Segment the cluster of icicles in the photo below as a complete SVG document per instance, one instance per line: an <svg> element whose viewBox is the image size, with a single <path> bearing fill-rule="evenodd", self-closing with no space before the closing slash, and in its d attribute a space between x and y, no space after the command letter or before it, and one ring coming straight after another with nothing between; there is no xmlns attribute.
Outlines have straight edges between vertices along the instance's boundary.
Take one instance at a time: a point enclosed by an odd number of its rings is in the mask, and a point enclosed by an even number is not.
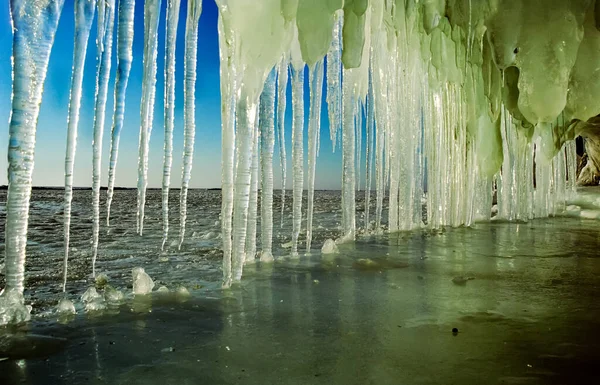
<svg viewBox="0 0 600 385"><path fill-rule="evenodd" d="M314 193L322 104L325 98L332 142L342 150L342 232L338 242L354 241L358 227L367 232L381 232L386 221L382 216L384 199L389 199L388 231L467 225L490 218L494 191L498 193L498 218L521 220L552 215L560 210L574 185L575 145L564 135L549 146L547 132L563 132L568 125L564 113L530 123L536 116L519 97L514 65L499 65L500 52L485 33L493 2L446 1L376 0L218 0L221 62L222 133L222 181L223 287L241 279L244 262L272 260L273 216L273 154L276 136L278 140L283 183L286 175L285 113L288 82L292 91L292 255L298 255L303 213L302 198L306 177L308 192L305 245L308 253L311 249ZM14 30L13 101L10 130L6 241L6 297L22 304L25 250L36 125L49 56L64 0L15 0L10 2ZM93 262L98 253L101 147L112 50L113 27L117 23L115 100L109 168L108 213L112 201L120 133L123 126L126 88L132 60L134 0L113 0L75 0L75 43L65 169L65 287L69 242L69 224L74 160L84 60L94 12L98 9L97 61L93 164ZM138 233L142 236L150 141L154 112L157 64L157 39L161 0L145 0L143 74L138 174ZM190 180L195 134L194 95L198 29L202 0L188 0L185 37L184 116L185 132L179 242L184 241L187 191ZM166 0L165 129L163 184L163 248L168 235L168 198L173 149L175 56L180 0ZM364 169L365 212L359 224L356 219L356 194L363 182ZM305 176L303 147L307 125L308 155ZM310 85L309 107L304 106L304 82ZM260 215L260 250L257 250L257 221ZM369 212L374 186L375 214ZM453 10L453 24L443 12ZM426 218L422 215L425 194ZM308 125L303 120L308 107Z"/></svg>

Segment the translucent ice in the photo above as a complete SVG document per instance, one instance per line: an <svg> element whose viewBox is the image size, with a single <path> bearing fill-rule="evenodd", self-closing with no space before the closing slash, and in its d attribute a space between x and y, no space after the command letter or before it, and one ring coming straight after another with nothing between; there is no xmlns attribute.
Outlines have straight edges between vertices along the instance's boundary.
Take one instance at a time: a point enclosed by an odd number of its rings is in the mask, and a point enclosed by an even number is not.
<svg viewBox="0 0 600 385"><path fill-rule="evenodd" d="M66 298L62 298L59 302L56 308L56 312L59 314L63 315L70 314L76 314L75 306L74 305L72 301Z"/></svg>
<svg viewBox="0 0 600 385"><path fill-rule="evenodd" d="M334 254L339 253L339 251L338 247L333 239L327 239L324 243L321 250L322 254Z"/></svg>
<svg viewBox="0 0 600 385"><path fill-rule="evenodd" d="M17 290L12 289L10 290L5 290L0 293L0 327L9 324L17 324L29 321L30 319L31 306L25 305L23 295Z"/></svg>
<svg viewBox="0 0 600 385"><path fill-rule="evenodd" d="M132 270L133 282L133 293L136 295L145 295L150 293L155 285L153 281L143 268L137 267Z"/></svg>

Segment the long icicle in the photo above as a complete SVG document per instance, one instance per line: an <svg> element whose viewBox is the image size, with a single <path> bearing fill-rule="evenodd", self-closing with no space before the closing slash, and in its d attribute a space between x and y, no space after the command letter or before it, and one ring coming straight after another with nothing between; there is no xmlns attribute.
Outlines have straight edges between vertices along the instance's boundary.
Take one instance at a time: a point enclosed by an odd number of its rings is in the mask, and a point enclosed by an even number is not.
<svg viewBox="0 0 600 385"><path fill-rule="evenodd" d="M279 148L282 183L281 192L281 222L280 227L283 227L284 219L285 200L286 190L287 164L287 160L285 140L285 125L286 95L288 80L288 59L285 55L278 67L278 72L277 87L278 91L277 102L277 125L279 137Z"/></svg>
<svg viewBox="0 0 600 385"><path fill-rule="evenodd" d="M309 75L310 93L310 115L308 129L308 197L307 220L306 245L306 250L310 255L312 239L312 232L314 205L314 197L315 183L316 165L318 153L318 145L320 133L320 124L322 101L322 94L324 69L323 60L319 60L310 71Z"/></svg>
<svg viewBox="0 0 600 385"><path fill-rule="evenodd" d="M342 49L341 34L343 19L343 14L340 10L336 15L336 21L333 30L333 37L330 49L327 54L327 101L330 130L330 136L334 152L337 144L337 134L340 129L342 120L341 114L342 110L341 106L342 100L342 86L341 82L342 78L341 55Z"/></svg>
<svg viewBox="0 0 600 385"><path fill-rule="evenodd" d="M249 198L251 179L251 172L252 150L254 141L257 106L252 99L244 85L242 85L237 99L236 116L236 141L235 146L236 150L237 166L235 172L235 186L234 190L232 264L233 280L237 281L241 280L245 258L245 246L247 234L247 230Z"/></svg>
<svg viewBox="0 0 600 385"><path fill-rule="evenodd" d="M373 162L374 140L374 125L375 127L373 80L372 65L370 65L369 72L369 86L367 102L366 141L367 139L365 159L366 157L365 192L365 220L364 224L366 233L370 228L370 202L372 183L372 170Z"/></svg>
<svg viewBox="0 0 600 385"><path fill-rule="evenodd" d="M113 125L112 126L110 150L110 157L108 174L107 209L106 225L110 227L110 214L114 191L120 136L124 120L126 93L133 57L132 49L134 32L134 28L135 0L119 0L117 36L117 68L115 85Z"/></svg>
<svg viewBox="0 0 600 385"><path fill-rule="evenodd" d="M175 110L175 56L178 24L179 20L180 6L180 0L168 0L166 19L167 19L166 31L165 56L165 101L164 105L165 113L164 144L163 169L162 190L162 209L163 231L161 250L163 250L168 237L169 227L169 195L172 161L174 120Z"/></svg>
<svg viewBox="0 0 600 385"><path fill-rule="evenodd" d="M232 277L232 226L234 179L234 172L235 116L236 106L234 97L236 88L236 67L232 58L232 48L235 41L235 35L229 26L225 23L229 11L228 7L220 7L219 11L218 26L219 34L220 74L222 138L221 181L222 204L221 211L221 224L223 248L223 278L222 285L225 289L231 285Z"/></svg>
<svg viewBox="0 0 600 385"><path fill-rule="evenodd" d="M144 4L144 48L143 61L144 65L143 72L141 106L141 120L139 140L138 174L137 189L137 214L136 229L138 234L143 235L143 230L145 203L147 184L147 180L150 134L151 136L156 80L157 38L160 10L161 0L146 0Z"/></svg>
<svg viewBox="0 0 600 385"><path fill-rule="evenodd" d="M298 256L298 240L301 226L302 212L303 178L303 142L304 120L304 66L299 69L292 67L292 100L293 110L292 133L293 147L292 145L293 183L293 215L292 238L292 243L291 256Z"/></svg>
<svg viewBox="0 0 600 385"><path fill-rule="evenodd" d="M248 219L247 228L245 263L251 263L255 261L257 245L256 244L257 222L258 188L258 176L259 170L258 166L260 157L259 150L259 132L258 127L260 121L254 124L254 136L252 148L251 173L251 181L249 197Z"/></svg>
<svg viewBox="0 0 600 385"><path fill-rule="evenodd" d="M273 69L267 79L260 100L260 112L259 123L261 139L261 174L262 178L261 189L261 244L262 248L260 260L264 262L273 260L272 250L273 228L273 160L274 140L275 94L275 85L276 71Z"/></svg>
<svg viewBox="0 0 600 385"><path fill-rule="evenodd" d="M342 199L343 221L343 228L342 241L350 241L354 240L355 234L355 190L356 186L355 177L355 131L354 119L356 112L356 105L354 91L353 70L345 70L343 78L343 102L342 111L343 115L342 136L343 165L342 178Z"/></svg>
<svg viewBox="0 0 600 385"><path fill-rule="evenodd" d="M5 309L4 314L0 319L0 324L24 322L29 319L29 309L24 306L23 294L29 209L34 163L35 138L38 119L48 62L64 0L48 0L42 6L37 2L22 0L14 0L9 2L13 35L12 78L13 82L12 97L12 105L9 128L8 165L8 189L6 201L5 252L5 268L6 288L0 296L0 307L4 299L11 304L12 310Z"/></svg>
<svg viewBox="0 0 600 385"><path fill-rule="evenodd" d="M70 228L73 192L73 174L77 137L80 105L81 101L84 66L90 32L96 6L95 0L76 0L75 5L75 32L73 62L71 82L71 88L67 126L67 146L65 158L65 183L64 206L64 245L63 276L62 291L65 292L67 279L70 236Z"/></svg>
<svg viewBox="0 0 600 385"><path fill-rule="evenodd" d="M185 229L187 213L187 196L191 174L194 151L195 131L195 96L196 76L197 54L198 30L198 24L202 9L202 0L189 0L188 5L186 23L185 48L184 111L184 124L185 128L184 135L183 167L182 178L182 185L180 193L180 221L179 248L181 248L185 235Z"/></svg>
<svg viewBox="0 0 600 385"><path fill-rule="evenodd" d="M105 111L107 98L111 64L113 32L114 20L115 0L100 0L98 3L98 35L97 40L98 50L98 67L96 89L93 146L93 156L92 201L93 209L92 232L93 236L92 253L92 274L95 278L95 264L97 256L100 221L100 207L99 209L100 195L101 162L105 115Z"/></svg>

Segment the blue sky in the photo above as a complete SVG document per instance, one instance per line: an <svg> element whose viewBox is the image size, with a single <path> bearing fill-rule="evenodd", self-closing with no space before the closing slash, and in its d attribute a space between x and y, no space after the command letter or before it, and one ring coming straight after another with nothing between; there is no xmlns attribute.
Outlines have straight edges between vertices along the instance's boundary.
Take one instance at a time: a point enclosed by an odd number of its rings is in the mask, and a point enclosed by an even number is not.
<svg viewBox="0 0 600 385"><path fill-rule="evenodd" d="M64 161L73 49L74 16L73 1L65 1L49 64L39 119L33 182L35 186L64 186ZM220 187L221 132L220 119L219 62L217 23L217 9L213 0L204 0L199 30L196 97L196 141L191 186L203 188ZM134 59L127 92L125 119L121 139L116 186L135 187L137 179L137 163L142 75L143 40L143 0L137 0L136 5L134 43L133 47ZM96 25L94 21L88 47L85 69L74 179L74 186L91 186L92 146L96 65ZM0 52L4 52L4 59L0 61L0 121L4 127L0 129L0 184L7 184L7 158L8 126L11 104L11 64L7 54L12 51L12 37L10 25L9 1L0 4ZM149 187L160 187L162 176L164 125L164 75L164 40L166 0L163 0L159 29L157 92L149 162ZM183 62L185 22L187 0L182 0L178 32L176 60L176 113L172 186L177 188L181 182L183 135ZM326 106L324 102L321 129L321 149L318 160L316 187L322 189L339 189L341 184L341 154L339 150L332 154ZM112 124L116 55L114 51L104 136L102 164L102 186L107 184L108 153L110 144L110 131ZM288 104L286 122L286 135L288 162L288 188L291 188L291 109ZM275 150L275 187L280 187L279 153ZM305 90L306 104L306 125L308 120L308 83ZM307 155L305 126L305 161ZM288 86L288 102L292 98Z"/></svg>

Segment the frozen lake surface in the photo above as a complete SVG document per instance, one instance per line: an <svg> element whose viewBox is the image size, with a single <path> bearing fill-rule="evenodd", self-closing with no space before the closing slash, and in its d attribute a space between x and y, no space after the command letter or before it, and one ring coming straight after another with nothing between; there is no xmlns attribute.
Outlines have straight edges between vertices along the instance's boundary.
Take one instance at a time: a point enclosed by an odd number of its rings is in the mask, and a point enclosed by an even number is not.
<svg viewBox="0 0 600 385"><path fill-rule="evenodd" d="M25 297L33 306L33 321L16 336L0 335L0 351L20 337L22 350L0 365L0 384L509 384L600 384L600 301L600 222L583 218L580 211L593 212L596 190L586 190L569 210L570 215L524 223L493 222L462 228L361 237L355 244L340 245L340 254L323 257L318 250L326 239L339 235L340 209L339 192L316 192L314 249L311 256L246 266L241 285L221 291L220 212L220 191L190 190L188 217L188 238L179 252L175 238L166 252L161 252L160 191L150 190L144 238L135 235L135 191L116 191L110 231L102 226L97 270L108 275L110 284L127 294L122 304L101 312L84 313L79 298L90 284L91 191L75 192L68 296L75 302L79 314L61 323L51 312L60 297L62 257L62 191L35 190L32 200ZM160 285L174 289L185 285L191 296L155 293L146 297L131 297L131 268L141 266ZM283 231L275 226L275 256L285 256L290 236L291 218L286 217ZM172 211L177 210L178 194L173 192ZM66 340L46 340L34 335L52 336ZM276 206L274 224L281 223Z"/></svg>

